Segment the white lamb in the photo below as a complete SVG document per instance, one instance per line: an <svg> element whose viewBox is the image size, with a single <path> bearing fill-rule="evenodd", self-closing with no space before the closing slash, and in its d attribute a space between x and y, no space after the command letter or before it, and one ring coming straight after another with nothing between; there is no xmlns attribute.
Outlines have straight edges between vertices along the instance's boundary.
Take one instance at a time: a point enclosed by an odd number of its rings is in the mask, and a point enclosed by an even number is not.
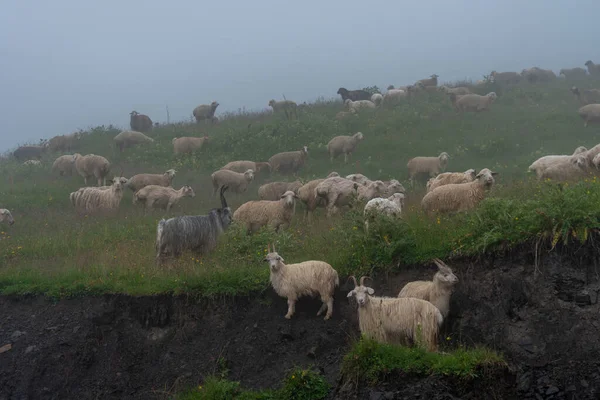
<svg viewBox="0 0 600 400"><path fill-rule="evenodd" d="M247 189L249 185L254 179L254 171L250 169L243 173L239 173L229 170L222 170L215 171L211 176L213 188L213 195L214 197L221 186L228 186L232 193L244 193Z"/></svg>
<svg viewBox="0 0 600 400"><path fill-rule="evenodd" d="M184 186L178 190L176 190L171 187L166 187L158 185L147 185L135 193L133 197L133 204L141 203L145 203L147 210L154 208L159 208L166 209L167 212L184 197L195 197L195 193L191 187L187 185Z"/></svg>
<svg viewBox="0 0 600 400"><path fill-rule="evenodd" d="M372 101L368 100L362 100L352 101L351 99L347 99L344 103L345 106L348 111L353 113L357 113L362 110L376 109L376 106Z"/></svg>
<svg viewBox="0 0 600 400"><path fill-rule="evenodd" d="M269 225L277 232L283 227L284 229L288 227L294 214L296 195L293 191L288 191L283 194L279 200L275 201L264 200L256 201L250 201L243 204L234 212L233 217L234 221L245 226L249 234L255 232L264 226Z"/></svg>
<svg viewBox="0 0 600 400"><path fill-rule="evenodd" d="M11 213L8 209L0 208L0 223L2 222L6 222L10 225L13 225L15 222Z"/></svg>
<svg viewBox="0 0 600 400"><path fill-rule="evenodd" d="M337 136L331 139L328 143L327 148L330 156L330 160L332 163L335 158L341 154L344 154L344 162L347 163L349 156L351 156L359 142L363 140L364 136L362 132L358 132L351 136Z"/></svg>
<svg viewBox="0 0 600 400"><path fill-rule="evenodd" d="M445 170L448 164L449 156L447 152L442 152L438 157L415 157L409 160L407 164L411 185L414 185L414 179L420 174L426 174L430 177L434 177Z"/></svg>
<svg viewBox="0 0 600 400"><path fill-rule="evenodd" d="M405 195L401 193L395 193L387 198L375 198L368 201L364 208L365 226L365 231L368 231L369 220L373 220L376 216L384 216L390 218L400 218L404 205Z"/></svg>

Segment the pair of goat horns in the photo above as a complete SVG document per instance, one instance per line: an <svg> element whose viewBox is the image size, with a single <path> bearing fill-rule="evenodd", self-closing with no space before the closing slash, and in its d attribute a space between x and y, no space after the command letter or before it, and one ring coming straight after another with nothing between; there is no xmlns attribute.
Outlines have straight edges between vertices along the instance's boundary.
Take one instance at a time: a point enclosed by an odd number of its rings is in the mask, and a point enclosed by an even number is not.
<svg viewBox="0 0 600 400"><path fill-rule="evenodd" d="M276 252L275 248L275 244L273 242L272 246L272 250L271 251L271 246L272 245L268 244L268 251L269 253L274 252Z"/></svg>
<svg viewBox="0 0 600 400"><path fill-rule="evenodd" d="M368 276L362 276L360 279L360 286L363 286L364 284L364 280L367 279L372 279ZM355 276L352 275L348 277L350 278L348 279L352 279L354 283L355 287L357 287L359 286L355 277Z"/></svg>

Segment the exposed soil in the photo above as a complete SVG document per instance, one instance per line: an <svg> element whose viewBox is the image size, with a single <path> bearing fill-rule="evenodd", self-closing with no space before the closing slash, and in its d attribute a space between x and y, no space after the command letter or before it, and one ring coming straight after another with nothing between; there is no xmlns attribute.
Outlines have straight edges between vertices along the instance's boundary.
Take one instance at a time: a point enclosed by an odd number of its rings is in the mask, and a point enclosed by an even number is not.
<svg viewBox="0 0 600 400"><path fill-rule="evenodd" d="M444 337L450 337L450 343L481 344L502 351L511 368L503 371L482 371L482 378L469 384L444 377L392 376L382 387L371 388L338 379L341 360L349 345L357 336L356 311L345 297L349 287L343 285L337 293L333 319L326 322L315 316L321 302L308 300L298 302L297 315L290 321L285 320L286 302L270 290L257 297L215 300L167 296L143 297L111 296L70 299L55 302L39 297L0 297L0 349L11 343L11 349L0 353L0 399L60 399L163 398L183 388L200 383L205 376L227 369L229 379L241 381L245 387L262 388L277 386L293 366L315 365L336 388L331 399L600 399L600 310L597 300L600 286L597 251L591 247L547 254L536 269L531 251L520 251L506 257L486 260L480 263L450 263L461 282L454 295ZM417 279L430 279L435 270L433 266L409 268L389 278L379 277L373 285L378 294L395 295L406 281Z"/></svg>

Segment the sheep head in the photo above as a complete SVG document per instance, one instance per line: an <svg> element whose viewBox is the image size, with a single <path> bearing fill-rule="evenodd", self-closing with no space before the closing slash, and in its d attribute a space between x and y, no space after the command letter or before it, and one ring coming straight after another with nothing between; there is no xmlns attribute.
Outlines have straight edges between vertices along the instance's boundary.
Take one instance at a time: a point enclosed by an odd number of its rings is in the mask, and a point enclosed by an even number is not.
<svg viewBox="0 0 600 400"><path fill-rule="evenodd" d="M136 117L139 113L136 111L132 111L130 114L131 117Z"/></svg>
<svg viewBox="0 0 600 400"><path fill-rule="evenodd" d="M359 307L363 307L368 304L369 300L369 296L374 294L374 289L364 286L365 279L371 279L365 275L360 278L360 284L357 284L356 278L353 276L349 277L353 280L355 286L353 290L350 291L347 295L348 298L355 296L359 306Z"/></svg>
<svg viewBox="0 0 600 400"><path fill-rule="evenodd" d="M583 65L590 67L588 66L592 66L595 64L590 60L589 60Z"/></svg>
<svg viewBox="0 0 600 400"><path fill-rule="evenodd" d="M464 173L467 178L471 181L475 180L476 174L476 173L475 169L470 169L464 172Z"/></svg>
<svg viewBox="0 0 600 400"><path fill-rule="evenodd" d="M395 203L401 207L402 208L404 207L405 195L402 193L397 192L393 194L387 199Z"/></svg>
<svg viewBox="0 0 600 400"><path fill-rule="evenodd" d="M348 94L348 90L345 88L339 88L337 92L337 94L342 95L346 95Z"/></svg>
<svg viewBox="0 0 600 400"><path fill-rule="evenodd" d="M440 161L443 165L446 165L449 159L449 154L446 152L442 152L438 157Z"/></svg>
<svg viewBox="0 0 600 400"><path fill-rule="evenodd" d="M592 163L596 169L600 169L600 153L593 158Z"/></svg>
<svg viewBox="0 0 600 400"><path fill-rule="evenodd" d="M265 257L263 261L269 263L269 267L272 273L276 273L277 272L281 269L282 264L284 260L276 251L274 243L273 242L272 248L272 250L270 245L268 245L268 253Z"/></svg>
<svg viewBox="0 0 600 400"><path fill-rule="evenodd" d="M273 107L275 105L276 101L273 99L271 99L268 104L269 106Z"/></svg>
<svg viewBox="0 0 600 400"><path fill-rule="evenodd" d="M495 92L491 92L486 95L486 96L490 98L492 100L490 101L495 101L497 98L497 94Z"/></svg>
<svg viewBox="0 0 600 400"><path fill-rule="evenodd" d="M434 281L438 282L444 286L453 286L457 284L459 280L453 273L450 267L449 267L441 260L437 258L433 260L438 268L438 272L434 276Z"/></svg>
<svg viewBox="0 0 600 400"><path fill-rule="evenodd" d="M579 96L580 94L580 93L579 89L575 86L573 86L570 90L573 94Z"/></svg>
<svg viewBox="0 0 600 400"><path fill-rule="evenodd" d="M364 138L364 136L362 132L358 132L353 135L353 138L359 141L362 141Z"/></svg>
<svg viewBox="0 0 600 400"><path fill-rule="evenodd" d="M293 191L289 190L280 196L280 197L284 202L285 205L289 207L293 207L295 203L295 201L298 197Z"/></svg>
<svg viewBox="0 0 600 400"><path fill-rule="evenodd" d="M587 169L589 166L589 161L587 157L582 154L578 154L574 156L573 155L570 161L573 164L577 167L583 170Z"/></svg>
<svg viewBox="0 0 600 400"><path fill-rule="evenodd" d="M583 146L578 146L574 151L573 155L575 155L587 152L588 150L587 148Z"/></svg>
<svg viewBox="0 0 600 400"><path fill-rule="evenodd" d="M434 74L430 76L432 79L437 80L437 78L440 76L436 74Z"/></svg>
<svg viewBox="0 0 600 400"><path fill-rule="evenodd" d="M9 210L5 209L0 209L0 222L2 221L6 221L9 225L13 225L15 221L14 220Z"/></svg>
<svg viewBox="0 0 600 400"><path fill-rule="evenodd" d="M174 169L170 169L168 170L163 174L166 175L170 178L172 179L175 175L176 174L176 170Z"/></svg>
<svg viewBox="0 0 600 400"><path fill-rule="evenodd" d="M214 101L210 104L212 111L213 109L213 113L219 105L219 103L215 101Z"/></svg>
<svg viewBox="0 0 600 400"><path fill-rule="evenodd" d="M498 174L497 172L493 172L490 170L486 168L484 168L477 174L475 178L485 185L487 187L491 187L495 182L494 176Z"/></svg>
<svg viewBox="0 0 600 400"><path fill-rule="evenodd" d="M185 198L185 196L190 197L195 197L195 193L193 189L188 185L186 185L182 187L182 194Z"/></svg>
<svg viewBox="0 0 600 400"><path fill-rule="evenodd" d="M302 150L301 148L301 152L305 157L308 153L308 149L307 146L303 146Z"/></svg>
<svg viewBox="0 0 600 400"><path fill-rule="evenodd" d="M250 182L254 179L254 171L251 169L249 169L244 172L244 176L247 181Z"/></svg>
<svg viewBox="0 0 600 400"><path fill-rule="evenodd" d="M339 177L340 176L339 173L338 173L334 171L333 171L327 175L327 178L335 177Z"/></svg>
<svg viewBox="0 0 600 400"><path fill-rule="evenodd" d="M396 193L406 193L406 189L404 187L400 182L395 179L393 179L388 183L387 188L388 193L389 192Z"/></svg>

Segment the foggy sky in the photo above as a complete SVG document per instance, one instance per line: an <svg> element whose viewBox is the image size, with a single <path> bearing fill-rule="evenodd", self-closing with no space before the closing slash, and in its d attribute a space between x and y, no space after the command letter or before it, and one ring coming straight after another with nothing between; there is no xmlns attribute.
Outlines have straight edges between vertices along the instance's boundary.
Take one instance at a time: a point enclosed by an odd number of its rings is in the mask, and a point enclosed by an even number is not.
<svg viewBox="0 0 600 400"><path fill-rule="evenodd" d="M71 0L4 0L0 5L0 152L26 142L103 124L128 127L130 110L136 110L159 122L166 121L165 105L169 106L172 121L189 119L194 106L217 100L220 104L216 114L245 107L250 110L264 109L271 98L281 99L283 95L298 102L335 97L339 86L353 89L376 85L383 89L390 84L404 85L437 73L441 82L467 78L476 80L493 70L521 70L535 65L556 70L565 67L582 66L588 58L600 62L597 21L600 9L600 1L594 0L430 0L410 1L300 0L211 1L195 0L105 0L101 1Z"/></svg>

